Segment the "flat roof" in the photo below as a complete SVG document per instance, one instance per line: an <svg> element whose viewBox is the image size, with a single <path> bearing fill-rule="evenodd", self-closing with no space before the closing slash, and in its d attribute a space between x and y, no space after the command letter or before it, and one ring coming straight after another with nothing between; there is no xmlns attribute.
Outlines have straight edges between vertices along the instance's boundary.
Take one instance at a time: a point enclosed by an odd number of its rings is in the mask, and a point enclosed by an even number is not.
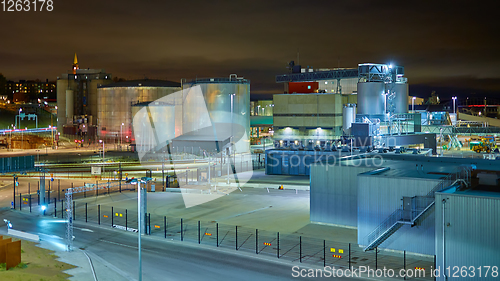
<svg viewBox="0 0 500 281"><path fill-rule="evenodd" d="M142 80L134 80L117 82L104 85L97 87L100 88L104 88L125 87L167 87L180 88L181 84L177 82L170 81L164 80L160 80L144 79Z"/></svg>

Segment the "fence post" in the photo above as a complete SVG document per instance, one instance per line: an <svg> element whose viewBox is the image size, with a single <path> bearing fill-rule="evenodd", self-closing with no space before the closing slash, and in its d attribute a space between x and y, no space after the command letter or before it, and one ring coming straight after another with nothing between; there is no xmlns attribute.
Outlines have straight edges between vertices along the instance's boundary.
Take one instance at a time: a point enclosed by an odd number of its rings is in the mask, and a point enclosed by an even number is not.
<svg viewBox="0 0 500 281"><path fill-rule="evenodd" d="M151 215L149 212L148 217L148 235L151 235L151 226L150 215Z"/></svg>
<svg viewBox="0 0 500 281"><path fill-rule="evenodd" d="M64 201L61 201L62 206L61 207L61 211L62 209L61 213L61 217L63 220L64 216L64 211L65 213L64 205Z"/></svg>
<svg viewBox="0 0 500 281"><path fill-rule="evenodd" d="M60 201L60 179L58 179L58 201Z"/></svg>
<svg viewBox="0 0 500 281"><path fill-rule="evenodd" d="M299 236L299 262L302 263L302 238L303 237Z"/></svg>
<svg viewBox="0 0 500 281"><path fill-rule="evenodd" d="M216 223L216 239L217 247L219 247L219 225L220 224Z"/></svg>
<svg viewBox="0 0 500 281"><path fill-rule="evenodd" d="M322 241L324 242L323 245L323 255L324 263L324 267L326 267L326 240Z"/></svg>
<svg viewBox="0 0 500 281"><path fill-rule="evenodd" d="M181 217L181 226L180 224L181 232L181 241L183 241L183 220Z"/></svg>
<svg viewBox="0 0 500 281"><path fill-rule="evenodd" d="M128 229L128 211L126 208L125 212L126 210L125 214L126 212L125 216L126 214L126 232Z"/></svg>
<svg viewBox="0 0 500 281"><path fill-rule="evenodd" d="M87 209L88 203L85 203L85 222L87 223L88 222L87 219Z"/></svg>
<svg viewBox="0 0 500 281"><path fill-rule="evenodd" d="M434 269L436 269L436 255L434 255ZM436 281L437 277L435 275L434 277L434 281ZM433 272L430 274L434 275Z"/></svg>
<svg viewBox="0 0 500 281"><path fill-rule="evenodd" d="M86 198L86 185L85 181L83 185L84 187L84 198ZM72 189L73 187L73 182L72 184Z"/></svg>
<svg viewBox="0 0 500 281"><path fill-rule="evenodd" d="M280 236L278 231L277 233L277 257L279 260L280 256Z"/></svg>
<svg viewBox="0 0 500 281"><path fill-rule="evenodd" d="M98 187L99 189L98 185L98 181L96 181L96 197L98 197Z"/></svg>
<svg viewBox="0 0 500 281"><path fill-rule="evenodd" d="M32 211L31 196L31 195L30 193L29 198L29 202L30 214Z"/></svg>
<svg viewBox="0 0 500 281"><path fill-rule="evenodd" d="M55 197L54 200L54 217L57 218L57 201Z"/></svg>
<svg viewBox="0 0 500 281"><path fill-rule="evenodd" d="M98 223L100 226L100 216L101 218L100 213L100 205L98 205Z"/></svg>
<svg viewBox="0 0 500 281"><path fill-rule="evenodd" d="M198 223L198 243L201 244L201 224L199 220Z"/></svg>
<svg viewBox="0 0 500 281"><path fill-rule="evenodd" d="M167 227L166 216L164 216L164 238L168 237L167 236Z"/></svg>
<svg viewBox="0 0 500 281"><path fill-rule="evenodd" d="M76 202L75 204L74 200L72 206L73 204L73 221L75 221L76 214L75 209Z"/></svg>
<svg viewBox="0 0 500 281"><path fill-rule="evenodd" d="M238 250L238 226L235 226L235 250Z"/></svg>
<svg viewBox="0 0 500 281"><path fill-rule="evenodd" d="M19 202L20 202L19 205L20 206L19 209L21 212L22 208L22 193L19 193L20 195L19 199L20 197Z"/></svg>
<svg viewBox="0 0 500 281"><path fill-rule="evenodd" d="M39 186L37 188L37 204L40 205L40 193ZM37 184L39 185L39 183Z"/></svg>
<svg viewBox="0 0 500 281"><path fill-rule="evenodd" d="M404 250L404 269L405 271L404 280L406 280L406 250Z"/></svg>
<svg viewBox="0 0 500 281"><path fill-rule="evenodd" d="M110 180L108 179L107 187L108 191L108 196L110 193Z"/></svg>
<svg viewBox="0 0 500 281"><path fill-rule="evenodd" d="M349 243L349 262L348 260L349 266L349 270L351 267L351 243Z"/></svg>
<svg viewBox="0 0 500 281"><path fill-rule="evenodd" d="M114 207L112 207L112 212L111 214L112 216L111 220L112 224L112 228L114 225ZM140 225L139 227L141 227Z"/></svg>
<svg viewBox="0 0 500 281"><path fill-rule="evenodd" d="M255 244L256 248L256 254L258 254L258 229L256 229L256 246Z"/></svg>

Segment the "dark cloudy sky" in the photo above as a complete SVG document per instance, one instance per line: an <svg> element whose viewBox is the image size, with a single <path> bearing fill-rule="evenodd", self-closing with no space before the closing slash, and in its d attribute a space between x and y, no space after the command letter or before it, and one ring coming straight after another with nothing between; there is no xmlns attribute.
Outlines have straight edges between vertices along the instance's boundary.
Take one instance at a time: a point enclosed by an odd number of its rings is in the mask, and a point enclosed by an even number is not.
<svg viewBox="0 0 500 281"><path fill-rule="evenodd" d="M143 1L121 0L54 0L54 12L0 12L0 24L2 31L0 42L0 72L9 79L52 79L70 69L74 53L77 52L81 68L103 68L115 76L131 79L147 77L177 81L181 78L224 76L234 73L252 80L252 94L279 93L283 86L274 82L276 74L285 73L288 60L295 60L299 49L301 65L322 68L337 67L340 58L340 67L355 67L361 62L393 63L404 66L414 94L423 94L432 88L444 89L457 88L461 91L500 92L500 46L499 1L363 1L359 0L329 1L257 1L236 0L232 1L185 1L151 0Z"/></svg>

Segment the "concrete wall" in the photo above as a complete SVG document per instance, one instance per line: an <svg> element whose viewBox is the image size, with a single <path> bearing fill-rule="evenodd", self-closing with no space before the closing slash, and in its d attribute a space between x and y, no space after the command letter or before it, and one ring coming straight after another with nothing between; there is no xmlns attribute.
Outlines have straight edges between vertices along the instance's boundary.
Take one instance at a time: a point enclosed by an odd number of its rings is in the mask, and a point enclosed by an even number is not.
<svg viewBox="0 0 500 281"><path fill-rule="evenodd" d="M358 221L358 197L357 178L358 174L368 171L376 169L375 167L332 166L328 166L316 164L310 166L311 179L310 202L310 218L311 222L316 222L332 224L351 227L357 227Z"/></svg>
<svg viewBox="0 0 500 281"><path fill-rule="evenodd" d="M439 180L418 178L412 178L392 177L380 175L366 175L360 174L357 182L358 190L358 244L363 245L368 245L367 236L389 216L396 210L402 207L402 200L403 196L412 197L418 195L425 195L439 183ZM412 252L430 255L434 255L434 210L430 210L422 220L415 226L404 225L379 246L381 248Z"/></svg>
<svg viewBox="0 0 500 281"><path fill-rule="evenodd" d="M499 252L500 248L500 198L496 193L482 192L484 196L450 193L436 193L436 207L435 211L436 217L435 245L436 251L436 260L437 266L441 268L441 274L443 274L443 268L450 266L451 275L447 280L499 280L499 277L493 277L491 268L488 276L485 276L486 268L483 266L495 266L500 267L500 256ZM452 277L456 270L452 270L455 265L459 268L466 266L468 270L470 266L475 267L475 277L470 277L471 271L468 271L468 277L464 278L460 277ZM443 255L443 225L445 225L444 235L445 246ZM478 268L482 267L482 278L478 278L479 274ZM497 197L486 197L488 193ZM443 224L443 208L444 207L445 216ZM436 279L439 280L445 280L444 276ZM456 275L460 276L460 270ZM445 198L446 204L442 203ZM443 256L445 257L443 264Z"/></svg>

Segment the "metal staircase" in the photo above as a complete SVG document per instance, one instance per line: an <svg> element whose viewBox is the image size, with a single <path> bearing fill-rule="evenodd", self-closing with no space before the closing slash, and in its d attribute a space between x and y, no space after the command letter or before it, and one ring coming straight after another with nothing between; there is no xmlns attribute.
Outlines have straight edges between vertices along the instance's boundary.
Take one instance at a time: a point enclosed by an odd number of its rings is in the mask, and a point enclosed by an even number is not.
<svg viewBox="0 0 500 281"><path fill-rule="evenodd" d="M435 201L434 193L449 187L455 186L458 188L463 185L470 186L471 171L476 168L471 164L470 166L460 166L456 172L450 174L438 184L428 193L424 196L403 197L403 208L396 210L378 226L367 236L368 245L363 249L366 251L373 250L381 244L400 228L406 224L414 226L434 205Z"/></svg>

